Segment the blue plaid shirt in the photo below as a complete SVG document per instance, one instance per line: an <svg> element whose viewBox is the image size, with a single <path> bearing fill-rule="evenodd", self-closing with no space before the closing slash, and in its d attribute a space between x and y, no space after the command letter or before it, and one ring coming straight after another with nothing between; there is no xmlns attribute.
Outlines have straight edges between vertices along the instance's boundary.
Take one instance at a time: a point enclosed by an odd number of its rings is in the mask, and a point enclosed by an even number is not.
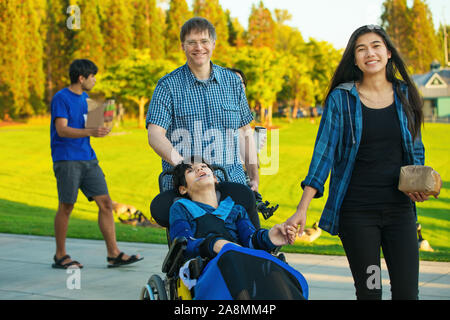
<svg viewBox="0 0 450 320"><path fill-rule="evenodd" d="M311 162L307 176L301 184L302 188L310 186L318 190L315 198L323 197L324 185L331 170L329 195L319 223L319 227L333 235L337 235L339 228L339 212L350 181L362 134L362 115L360 98L353 82L339 85L330 95L327 99L318 132ZM420 135L414 142L408 128L408 124L406 115L399 98L395 92L394 96L396 108L400 123L403 149L403 165L424 165L424 148ZM408 97L407 86L401 82L400 90Z"/></svg>
<svg viewBox="0 0 450 320"><path fill-rule="evenodd" d="M146 125L155 124L167 130L166 137L170 140L174 147L185 159L192 155L199 155L204 157L209 163L223 166L227 172L231 181L246 184L246 177L239 156L239 134L238 129L248 124L253 120L242 84L238 76L228 69L212 64L212 71L209 79L204 81L198 80L190 70L186 63L160 79L154 91L146 117ZM166 175L163 180L163 191L174 188L170 176ZM163 172L173 167L163 159L162 164ZM218 177L222 178L221 173L217 173Z"/></svg>

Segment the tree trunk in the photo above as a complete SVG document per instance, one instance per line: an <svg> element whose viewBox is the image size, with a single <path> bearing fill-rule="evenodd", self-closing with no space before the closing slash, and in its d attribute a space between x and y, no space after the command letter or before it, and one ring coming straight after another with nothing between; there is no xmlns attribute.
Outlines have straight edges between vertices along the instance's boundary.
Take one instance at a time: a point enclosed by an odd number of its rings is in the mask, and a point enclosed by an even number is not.
<svg viewBox="0 0 450 320"><path fill-rule="evenodd" d="M269 104L268 111L267 123L269 128L272 126L272 120L273 108L273 104Z"/></svg>
<svg viewBox="0 0 450 320"><path fill-rule="evenodd" d="M294 106L292 114L292 118L296 119L297 118L297 114L299 105L299 99L296 97L294 100Z"/></svg>
<svg viewBox="0 0 450 320"><path fill-rule="evenodd" d="M265 108L261 103L260 105L260 119L261 123L265 123Z"/></svg>
<svg viewBox="0 0 450 320"><path fill-rule="evenodd" d="M145 106L149 100L147 98L143 97L141 97L138 102L139 106L138 125L139 128L144 128L145 126L144 111L145 113Z"/></svg>

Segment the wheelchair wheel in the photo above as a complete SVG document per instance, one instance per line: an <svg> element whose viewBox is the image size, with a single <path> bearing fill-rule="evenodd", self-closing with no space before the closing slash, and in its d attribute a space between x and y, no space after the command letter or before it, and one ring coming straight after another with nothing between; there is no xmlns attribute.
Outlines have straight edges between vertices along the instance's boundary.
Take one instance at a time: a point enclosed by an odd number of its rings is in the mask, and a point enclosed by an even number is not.
<svg viewBox="0 0 450 320"><path fill-rule="evenodd" d="M142 289L140 298L142 299L140 300L168 300L164 282L159 275L152 275L148 281L147 285L143 288Z"/></svg>

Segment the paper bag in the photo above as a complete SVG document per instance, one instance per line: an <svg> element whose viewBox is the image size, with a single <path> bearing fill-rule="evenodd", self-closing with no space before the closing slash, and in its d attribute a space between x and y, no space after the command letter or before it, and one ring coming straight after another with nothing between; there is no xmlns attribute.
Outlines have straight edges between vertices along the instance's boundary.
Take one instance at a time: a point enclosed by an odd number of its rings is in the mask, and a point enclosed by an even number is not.
<svg viewBox="0 0 450 320"><path fill-rule="evenodd" d="M115 101L110 99L111 100L107 100L104 104L104 126L109 128L111 129L113 125L113 120L115 116Z"/></svg>
<svg viewBox="0 0 450 320"><path fill-rule="evenodd" d="M113 121L115 107L114 100L108 100L104 103L101 103L94 100L88 98L86 100L88 104L88 112L87 119L85 124L85 128L112 127L112 119Z"/></svg>
<svg viewBox="0 0 450 320"><path fill-rule="evenodd" d="M422 192L427 195L431 195L436 196L440 193L442 182L440 175L433 168L428 166L414 165L410 165L401 167L399 181L398 190L405 192Z"/></svg>

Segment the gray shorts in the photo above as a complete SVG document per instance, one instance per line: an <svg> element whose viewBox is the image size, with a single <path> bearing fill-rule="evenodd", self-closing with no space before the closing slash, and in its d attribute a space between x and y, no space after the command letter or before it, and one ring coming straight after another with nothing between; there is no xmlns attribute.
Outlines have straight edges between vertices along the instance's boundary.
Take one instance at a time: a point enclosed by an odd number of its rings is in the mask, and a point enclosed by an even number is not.
<svg viewBox="0 0 450 320"><path fill-rule="evenodd" d="M98 160L94 160L84 161L58 161L53 164L54 173L57 181L57 185L59 202L62 203L74 204L76 202L78 194L78 189L80 189L90 202L96 196L108 194L108 191L104 174L102 170L98 164Z"/></svg>

